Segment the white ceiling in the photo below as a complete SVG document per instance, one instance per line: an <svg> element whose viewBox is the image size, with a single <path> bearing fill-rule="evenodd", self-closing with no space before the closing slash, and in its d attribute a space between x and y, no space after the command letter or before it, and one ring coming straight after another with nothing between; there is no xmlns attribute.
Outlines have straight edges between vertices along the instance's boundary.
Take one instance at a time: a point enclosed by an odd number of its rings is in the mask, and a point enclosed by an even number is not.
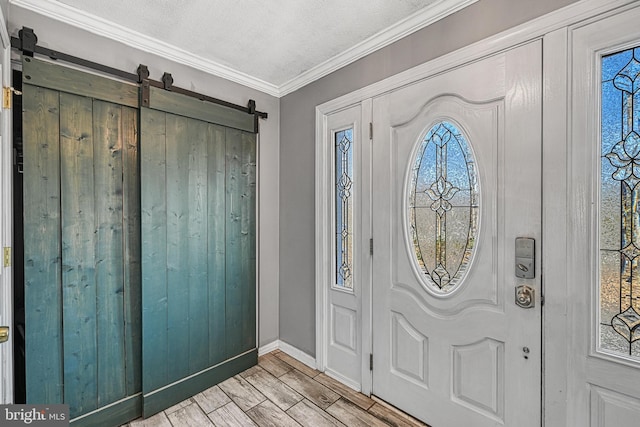
<svg viewBox="0 0 640 427"><path fill-rule="evenodd" d="M282 96L353 61L478 0L107 0L10 0L15 7L22 7L115 39L130 45L160 54L222 77L236 81L277 96Z"/></svg>

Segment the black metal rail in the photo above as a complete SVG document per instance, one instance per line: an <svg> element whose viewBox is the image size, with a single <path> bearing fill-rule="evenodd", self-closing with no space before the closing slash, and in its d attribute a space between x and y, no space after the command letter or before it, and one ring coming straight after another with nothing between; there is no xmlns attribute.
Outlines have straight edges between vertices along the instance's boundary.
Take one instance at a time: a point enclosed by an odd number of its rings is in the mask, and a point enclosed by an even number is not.
<svg viewBox="0 0 640 427"><path fill-rule="evenodd" d="M31 56L35 54L42 55L54 60L60 60L108 74L133 82L141 84L147 81L149 85L185 95L191 97L241 111L255 116L256 120L256 132L257 126L258 118L267 119L268 113L256 110L256 102L250 99L247 106L242 106L179 87L173 85L173 79L170 73L164 73L161 81L148 79L149 73L147 66L141 64L138 68L137 73L131 73L91 61L80 58L37 45L37 37L31 28L23 27L19 32L19 37L11 37L11 44L12 47L21 51L24 55Z"/></svg>

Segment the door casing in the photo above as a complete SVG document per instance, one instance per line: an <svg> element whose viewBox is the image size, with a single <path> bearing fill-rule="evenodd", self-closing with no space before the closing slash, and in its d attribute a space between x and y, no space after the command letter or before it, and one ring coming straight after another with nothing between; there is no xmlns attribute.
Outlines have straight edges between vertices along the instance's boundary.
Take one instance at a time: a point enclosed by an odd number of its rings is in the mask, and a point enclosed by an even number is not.
<svg viewBox="0 0 640 427"><path fill-rule="evenodd" d="M0 136L1 150L0 155L1 169L0 182L1 202L4 207L0 213L0 225L1 247L11 249L13 240L13 220L12 215L13 181L12 177L13 163L13 138L11 125L12 109L2 109L0 116ZM3 265L0 276L0 326L10 326L9 341L0 345L0 403L5 404L13 403L13 332L13 274L10 261L8 265ZM0 56L1 60L0 71L3 87L11 87L11 51L10 38L6 26L7 21L0 7L0 37L1 45Z"/></svg>

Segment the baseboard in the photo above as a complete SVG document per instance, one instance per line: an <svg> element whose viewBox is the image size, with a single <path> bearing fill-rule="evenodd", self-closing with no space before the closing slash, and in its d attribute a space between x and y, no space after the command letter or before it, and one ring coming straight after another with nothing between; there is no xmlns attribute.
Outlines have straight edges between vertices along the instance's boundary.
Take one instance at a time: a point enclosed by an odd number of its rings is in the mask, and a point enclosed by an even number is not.
<svg viewBox="0 0 640 427"><path fill-rule="evenodd" d="M280 340L276 340L257 349L260 356L275 350L280 350L286 353L290 356L310 367L314 369L317 369L316 359L305 352L287 343Z"/></svg>
<svg viewBox="0 0 640 427"><path fill-rule="evenodd" d="M279 349L279 340L275 340L271 342L258 348L258 356L263 356L263 355L273 351Z"/></svg>
<svg viewBox="0 0 640 427"><path fill-rule="evenodd" d="M352 389L357 392L362 392L360 384L338 373L327 368L324 373L328 376L336 380Z"/></svg>
<svg viewBox="0 0 640 427"><path fill-rule="evenodd" d="M281 341L279 343L279 349L297 360L314 369L317 369L316 359L303 351L285 342Z"/></svg>

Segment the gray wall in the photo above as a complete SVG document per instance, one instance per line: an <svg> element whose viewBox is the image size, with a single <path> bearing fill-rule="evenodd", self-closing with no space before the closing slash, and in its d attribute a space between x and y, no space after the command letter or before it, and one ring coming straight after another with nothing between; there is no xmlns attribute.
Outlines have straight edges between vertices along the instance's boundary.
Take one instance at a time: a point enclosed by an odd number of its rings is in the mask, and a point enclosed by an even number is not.
<svg viewBox="0 0 640 427"><path fill-rule="evenodd" d="M572 3L577 0L481 0L476 3L434 24L365 57L360 60L290 94L281 98L280 189L280 339L311 355L315 355L315 304L314 193L315 107L323 103L495 34Z"/></svg>
<svg viewBox="0 0 640 427"><path fill-rule="evenodd" d="M279 330L278 303L278 243L279 139L279 99L235 83L208 74L79 29L11 5L9 12L9 33L15 36L22 26L33 28L38 38L39 45L134 73L140 63L147 65L151 73L151 78L158 80L165 71L172 74L175 85L245 106L249 99L255 99L259 110L269 113L269 118L260 122L259 149L260 216L259 223L260 242L259 247L260 264L259 279L260 292L259 299L260 312L259 321L259 345L267 344L277 339Z"/></svg>

